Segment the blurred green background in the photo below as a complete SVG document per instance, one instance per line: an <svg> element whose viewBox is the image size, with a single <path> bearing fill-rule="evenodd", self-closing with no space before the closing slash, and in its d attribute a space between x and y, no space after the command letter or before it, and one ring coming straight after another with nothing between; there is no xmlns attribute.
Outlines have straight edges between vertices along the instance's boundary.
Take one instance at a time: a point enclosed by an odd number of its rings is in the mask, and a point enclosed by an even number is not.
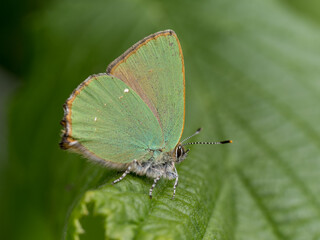
<svg viewBox="0 0 320 240"><path fill-rule="evenodd" d="M1 1L0 102L0 214L0 229L1 239L148 239L320 239L320 107L320 1L251 0L149 1L145 0L89 1L80 0L22 1ZM194 146L187 160L178 167L180 183L175 201L170 200L173 182L161 181L154 192L154 199L150 201L147 194L152 180L132 175L116 186L110 186L110 182L120 174L89 163L79 156L60 150L58 146L61 128L59 122L63 115L62 105L74 88L91 74L104 72L108 64L133 44L149 34L169 28L177 32L184 54L186 69L186 115L185 138L201 126L205 130L193 140L211 141L233 139L235 144L219 146Z"/></svg>

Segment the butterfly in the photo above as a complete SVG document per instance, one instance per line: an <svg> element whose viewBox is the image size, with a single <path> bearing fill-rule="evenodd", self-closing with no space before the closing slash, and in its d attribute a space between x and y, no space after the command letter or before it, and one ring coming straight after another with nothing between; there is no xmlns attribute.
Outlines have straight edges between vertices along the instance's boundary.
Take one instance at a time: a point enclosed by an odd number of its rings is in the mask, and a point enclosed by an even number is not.
<svg viewBox="0 0 320 240"><path fill-rule="evenodd" d="M178 180L178 173L175 165L180 163L186 158L189 151L183 147L189 144L219 144L230 143L230 140L219 142L199 142L182 144L187 140L200 132L201 128L187 139L180 141L184 129L185 111L185 71L182 50L177 36L173 30L164 30L148 36L136 43L108 66L106 73L95 74L90 76L75 89L64 104L64 117L61 123L64 128L60 148L77 152L91 160L109 168L116 169L124 172L121 177L113 181L114 184L122 180L127 174L131 172L154 179L153 184L150 189L149 195L151 199L153 190L160 178L175 180L172 199L175 197Z"/></svg>

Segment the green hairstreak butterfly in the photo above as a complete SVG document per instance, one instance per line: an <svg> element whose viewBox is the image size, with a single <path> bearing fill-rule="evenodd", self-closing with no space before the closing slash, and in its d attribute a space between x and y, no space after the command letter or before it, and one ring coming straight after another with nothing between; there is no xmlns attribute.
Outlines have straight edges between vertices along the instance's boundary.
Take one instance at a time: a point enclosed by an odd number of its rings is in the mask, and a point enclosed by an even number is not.
<svg viewBox="0 0 320 240"><path fill-rule="evenodd" d="M180 141L184 126L185 110L185 76L184 63L181 46L175 32L171 30L165 30L151 35L143 39L134 45L109 65L105 73L91 75L75 89L64 105L64 117L61 123L64 127L63 137L60 143L61 148L75 151L96 162L110 168L124 171L123 175L112 183L118 183L130 172L153 178L154 182L148 193L151 199L153 189L160 178L175 179L173 194L174 198L178 181L178 175L175 165L185 159L189 150L185 150L184 146L190 144L224 144L232 141L182 143L191 137L199 133L200 129L194 134L183 141Z"/></svg>

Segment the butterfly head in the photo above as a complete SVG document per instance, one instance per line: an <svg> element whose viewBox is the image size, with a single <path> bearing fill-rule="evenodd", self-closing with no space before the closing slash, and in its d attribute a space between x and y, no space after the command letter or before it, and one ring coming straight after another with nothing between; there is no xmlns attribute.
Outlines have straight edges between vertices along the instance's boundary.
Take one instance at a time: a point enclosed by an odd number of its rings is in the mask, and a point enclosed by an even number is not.
<svg viewBox="0 0 320 240"><path fill-rule="evenodd" d="M178 144L176 148L175 147L175 151L176 163L180 163L181 162L186 158L188 153L190 149L184 150L186 149L182 146L184 145Z"/></svg>

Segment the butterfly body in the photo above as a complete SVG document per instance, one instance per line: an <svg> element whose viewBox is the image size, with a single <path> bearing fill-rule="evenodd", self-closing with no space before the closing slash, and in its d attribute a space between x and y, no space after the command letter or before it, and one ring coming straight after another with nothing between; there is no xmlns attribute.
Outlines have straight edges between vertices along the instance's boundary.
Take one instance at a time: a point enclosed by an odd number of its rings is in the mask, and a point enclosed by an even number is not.
<svg viewBox="0 0 320 240"><path fill-rule="evenodd" d="M116 183L122 180L128 173L133 172L139 175L145 175L155 180L148 194L151 198L153 189L160 178L175 179L173 198L178 181L178 175L175 165L185 159L187 155L180 140L183 132L185 112L185 79L184 62L180 43L173 30L165 30L151 35L139 41L109 65L105 73L91 75L74 90L64 105L64 117L61 123L64 127L62 139L60 143L61 148L79 153L91 160L109 168L125 171L121 177L112 183Z"/></svg>
<svg viewBox="0 0 320 240"><path fill-rule="evenodd" d="M160 177L165 178L171 180L175 179L177 175L176 172L175 164L179 163L185 159L187 155L187 151L180 155L177 155L177 151L167 152L163 152L160 150L155 150L153 156L147 161L139 161L135 160L131 163L130 167L130 171L142 176L146 175L147 177L154 178Z"/></svg>
<svg viewBox="0 0 320 240"><path fill-rule="evenodd" d="M137 174L142 176L146 176L154 179L154 183L150 189L149 194L150 198L152 198L152 192L157 182L160 178L164 178L170 180L175 179L174 190L172 200L175 196L176 190L178 183L178 174L176 169L175 164L182 162L187 156L189 150L185 151L183 146L179 143L174 150L170 152L163 152L162 149L152 150L149 149L153 154L151 158L147 161L139 161L135 160L127 166L127 169L121 177L112 182L114 184L122 180L128 173L133 172Z"/></svg>
<svg viewBox="0 0 320 240"><path fill-rule="evenodd" d="M62 140L60 144L61 148L77 152L94 161L107 167L119 170L125 170L124 174L113 183L119 182L128 172L133 172L139 175L145 175L158 181L160 178L175 179L177 184L178 174L174 165L187 156L177 152L180 140L184 128L185 100L185 82L183 57L180 43L173 30L165 30L148 36L135 44L108 66L107 72L90 76L75 89L64 105L64 118L61 123L64 127Z"/></svg>

